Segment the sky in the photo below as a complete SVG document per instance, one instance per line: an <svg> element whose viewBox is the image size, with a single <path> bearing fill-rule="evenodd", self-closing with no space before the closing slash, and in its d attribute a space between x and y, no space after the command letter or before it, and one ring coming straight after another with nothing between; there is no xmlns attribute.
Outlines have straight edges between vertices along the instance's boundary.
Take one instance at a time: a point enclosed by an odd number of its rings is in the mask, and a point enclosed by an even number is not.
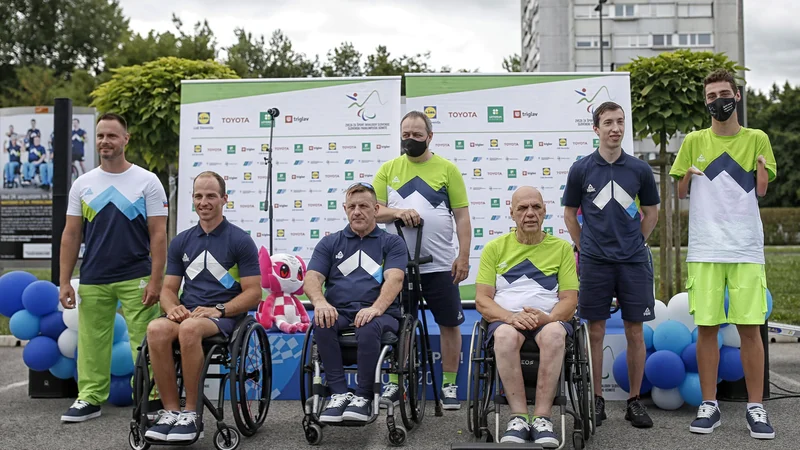
<svg viewBox="0 0 800 450"><path fill-rule="evenodd" d="M431 52L429 62L436 70L446 65L454 69L479 69L482 73L502 72L503 58L521 52L520 0L296 0L281 2L268 2L261 0L220 1L216 0L172 0L166 9L164 0L119 0L133 31L145 34L152 29L160 32L174 30L171 20L172 12L180 17L187 32L195 22L206 19L216 36L220 47L230 46L234 40L234 30L241 26L256 36L263 34L268 38L275 29L281 29L291 40L295 50L313 58L317 54L323 62L328 51L346 41L350 42L365 56L372 53L378 45L385 45L393 56L410 55ZM746 75L748 85L759 90L768 90L775 81L781 85L788 80L793 85L800 85L800 32L797 27L797 17L800 12L800 0L744 0L745 18L745 64L750 70Z"/></svg>

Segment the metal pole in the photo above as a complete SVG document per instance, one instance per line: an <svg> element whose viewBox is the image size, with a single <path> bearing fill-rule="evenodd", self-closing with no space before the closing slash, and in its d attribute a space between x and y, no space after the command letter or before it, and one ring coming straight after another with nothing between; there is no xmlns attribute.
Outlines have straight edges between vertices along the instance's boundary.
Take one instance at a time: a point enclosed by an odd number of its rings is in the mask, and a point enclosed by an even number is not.
<svg viewBox="0 0 800 450"><path fill-rule="evenodd" d="M55 102L54 115L53 170L52 197L52 239L51 262L51 279L54 284L58 285L60 281L60 251L62 234L66 224L66 216L71 179L72 151L72 140L71 136L72 124L72 100L68 98L56 98Z"/></svg>
<svg viewBox="0 0 800 450"><path fill-rule="evenodd" d="M604 70L603 33L603 29L602 24L603 26L602 12L603 8L602 3L598 3L599 11L599 31L600 37L599 41L600 55L600 71L603 72Z"/></svg>

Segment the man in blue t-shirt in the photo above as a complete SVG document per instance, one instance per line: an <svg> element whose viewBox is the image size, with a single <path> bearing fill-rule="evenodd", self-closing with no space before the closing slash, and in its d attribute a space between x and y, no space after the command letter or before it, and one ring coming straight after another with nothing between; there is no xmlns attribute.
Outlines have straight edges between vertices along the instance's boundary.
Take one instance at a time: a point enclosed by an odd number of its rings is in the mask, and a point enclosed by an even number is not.
<svg viewBox="0 0 800 450"><path fill-rule="evenodd" d="M9 141L4 149L9 155L9 161L4 168L5 184L5 188L12 188L14 185L14 181L17 171L20 166L21 147L17 142L17 135L12 133L9 137Z"/></svg>
<svg viewBox="0 0 800 450"><path fill-rule="evenodd" d="M40 143L40 136L34 136L32 145L28 146L28 161L23 164L23 185L29 185L35 175L37 170L44 161L46 157L45 148Z"/></svg>
<svg viewBox="0 0 800 450"><path fill-rule="evenodd" d="M316 246L309 265L303 289L314 306L314 333L320 357L325 368L326 379L332 395L320 418L322 423L349 421L367 421L373 414L375 372L381 348L381 336L388 331L398 333L400 314L398 296L401 291L408 259L408 250L402 238L377 227L376 218L379 208L375 190L368 183L356 183L346 190L344 207L349 223L344 229L323 238ZM357 364L358 386L354 394L348 392L339 342L339 330L355 325L355 335L358 343ZM327 291L322 292L323 282Z"/></svg>
<svg viewBox="0 0 800 450"><path fill-rule="evenodd" d="M33 145L33 141L35 137L41 138L41 132L36 126L36 120L31 118L31 128L27 132L24 139L24 143L27 150Z"/></svg>
<svg viewBox="0 0 800 450"><path fill-rule="evenodd" d="M79 119L73 119L72 140L72 158L73 162L78 162L81 168L81 174L85 173L84 163L86 134L85 130L81 129Z"/></svg>
<svg viewBox="0 0 800 450"><path fill-rule="evenodd" d="M565 223L579 251L579 316L589 322L593 367L602 368L605 322L609 318L612 298L616 296L621 312L627 340L628 370L630 389L625 419L637 428L650 428L653 424L639 398L646 356L642 322L655 319L653 275L649 251L645 243L657 223L660 198L652 171L647 163L622 151L622 143L625 127L625 113L617 103L604 102L593 113L593 129L600 139L599 148L592 154L574 163L569 172L563 199ZM596 395L596 420L599 425L606 417L602 395ZM596 393L602 393L602 370L595 370L593 380ZM577 211L580 206L583 217L583 228L578 224Z"/></svg>
<svg viewBox="0 0 800 450"><path fill-rule="evenodd" d="M39 169L40 173L40 186L44 189L48 189L51 187L52 183L53 172L54 132L52 132L49 139L45 161L41 164Z"/></svg>
<svg viewBox="0 0 800 450"><path fill-rule="evenodd" d="M164 408L155 425L144 434L148 438L165 441L191 441L201 429L195 422L204 357L201 339L219 334L229 337L238 321L250 310L256 308L261 299L261 275L256 246L251 237L243 230L227 221L223 215L223 209L228 200L224 178L213 172L203 172L194 179L193 202L200 221L197 225L178 234L169 245L166 273L160 299L165 316L151 322L146 332L153 373ZM180 342L183 382L186 392L185 410L181 413L172 351L175 340ZM183 281L183 291L179 299L178 293Z"/></svg>

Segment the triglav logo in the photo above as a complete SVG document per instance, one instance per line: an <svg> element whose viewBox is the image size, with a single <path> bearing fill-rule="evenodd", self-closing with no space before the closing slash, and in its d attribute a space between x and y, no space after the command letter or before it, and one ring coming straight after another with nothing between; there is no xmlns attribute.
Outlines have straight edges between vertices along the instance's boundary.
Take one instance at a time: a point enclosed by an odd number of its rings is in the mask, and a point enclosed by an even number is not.
<svg viewBox="0 0 800 450"><path fill-rule="evenodd" d="M366 97L364 100L360 100L358 93L353 93L352 95L346 94L346 97L352 101L348 108L349 109L356 107L357 109L357 116L364 122L377 118L377 114L373 110L378 106L382 106L386 103L381 100L379 92L376 90L372 90Z"/></svg>
<svg viewBox="0 0 800 450"><path fill-rule="evenodd" d="M594 110L593 106L597 98L602 91L605 91L607 99L613 101L613 97L611 97L607 87L604 85L592 94L588 94L586 88L582 88L581 90L574 90L580 97L577 103L579 104L584 102L588 103L586 111L593 114Z"/></svg>

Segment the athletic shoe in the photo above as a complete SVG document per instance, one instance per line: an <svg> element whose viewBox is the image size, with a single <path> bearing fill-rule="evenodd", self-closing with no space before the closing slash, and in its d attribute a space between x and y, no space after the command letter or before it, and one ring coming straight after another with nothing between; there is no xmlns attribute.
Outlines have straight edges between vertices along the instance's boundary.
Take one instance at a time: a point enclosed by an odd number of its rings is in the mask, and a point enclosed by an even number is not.
<svg viewBox="0 0 800 450"><path fill-rule="evenodd" d="M319 415L319 421L323 423L337 423L342 421L342 415L353 397L353 393L346 393L342 394L333 394L327 405L325 410Z"/></svg>
<svg viewBox="0 0 800 450"><path fill-rule="evenodd" d="M189 441L194 440L197 435L198 431L196 422L197 418L196 412L191 411L189 412L184 412L180 414L175 424L167 436L167 441L173 442L174 441ZM202 433L201 431L200 437L202 437Z"/></svg>
<svg viewBox="0 0 800 450"><path fill-rule="evenodd" d="M541 417L536 417L533 422L532 427L533 442L545 448L557 448L559 444L559 440L553 431L553 424L549 418Z"/></svg>
<svg viewBox="0 0 800 450"><path fill-rule="evenodd" d="M517 415L518 416L512 416L508 422L507 429L500 440L500 443L525 443L530 440L531 433L530 426L525 417Z"/></svg>
<svg viewBox="0 0 800 450"><path fill-rule="evenodd" d="M384 390L381 399L387 400L391 402L395 407L399 407L400 394L399 387L398 383L388 383L384 386ZM381 403L380 406L381 409L385 409L387 408L385 404Z"/></svg>
<svg viewBox="0 0 800 450"><path fill-rule="evenodd" d="M645 407L638 398L634 400L629 401L624 419L630 421L633 426L637 428L649 428L653 426L653 422L647 413Z"/></svg>
<svg viewBox="0 0 800 450"><path fill-rule="evenodd" d="M65 414L60 418L64 422L82 422L101 416L101 407L93 405L83 400L77 399L71 406Z"/></svg>
<svg viewBox="0 0 800 450"><path fill-rule="evenodd" d="M764 408L760 406L754 406L747 409L746 418L751 437L758 439L775 439L775 432L769 421L767 414Z"/></svg>
<svg viewBox="0 0 800 450"><path fill-rule="evenodd" d="M161 410L159 413L159 417L155 425L148 429L145 434L145 438L157 440L166 441L169 433L178 420L181 413L173 411Z"/></svg>
<svg viewBox="0 0 800 450"><path fill-rule="evenodd" d="M605 402L603 397L599 396L595 396L595 425L598 427L602 425L602 421L608 419L605 411Z"/></svg>
<svg viewBox="0 0 800 450"><path fill-rule="evenodd" d="M372 415L372 401L373 400L358 396L354 396L342 415L343 420L362 421L367 422Z"/></svg>
<svg viewBox="0 0 800 450"><path fill-rule="evenodd" d="M448 410L458 410L462 407L457 397L457 392L458 386L448 383L443 385L441 393L441 400L443 409Z"/></svg>
<svg viewBox="0 0 800 450"><path fill-rule="evenodd" d="M690 432L701 434L708 434L712 433L714 429L721 425L721 413L718 407L712 402L704 401L700 406L696 417L690 426Z"/></svg>

